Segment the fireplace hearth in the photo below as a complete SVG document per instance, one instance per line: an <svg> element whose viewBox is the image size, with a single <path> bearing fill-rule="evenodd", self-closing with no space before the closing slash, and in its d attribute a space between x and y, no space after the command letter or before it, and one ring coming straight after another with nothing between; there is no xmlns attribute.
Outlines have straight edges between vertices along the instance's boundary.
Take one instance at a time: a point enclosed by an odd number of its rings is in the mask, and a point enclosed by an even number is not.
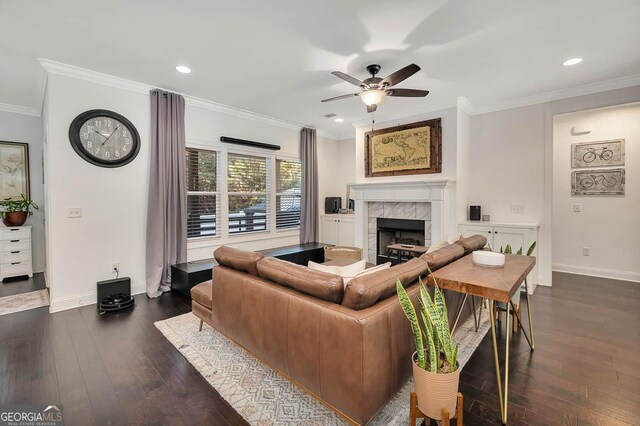
<svg viewBox="0 0 640 426"><path fill-rule="evenodd" d="M425 220L385 218L377 218L376 242L377 241L376 263L381 264L391 261L393 265L411 259L407 255L403 256L396 253L392 253L387 247L392 244L425 245Z"/></svg>

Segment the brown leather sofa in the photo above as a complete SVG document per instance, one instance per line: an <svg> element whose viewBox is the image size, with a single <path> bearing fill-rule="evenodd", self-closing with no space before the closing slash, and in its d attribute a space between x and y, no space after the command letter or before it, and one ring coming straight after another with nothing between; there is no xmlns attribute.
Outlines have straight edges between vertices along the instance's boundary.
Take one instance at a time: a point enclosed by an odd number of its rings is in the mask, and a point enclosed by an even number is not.
<svg viewBox="0 0 640 426"><path fill-rule="evenodd" d="M225 335L353 423L366 425L411 377L411 354L415 351L414 339L408 322L395 296L395 282L400 279L415 304L419 291L417 279L427 274L427 265L435 270L486 244L482 237L474 240L467 239L397 266L352 279L345 288L342 278L336 275L311 270L304 266L273 258L263 258L261 254L222 247L213 253L219 265L215 268L212 280L192 288L192 310L197 317ZM459 293L445 293L451 322L460 298ZM470 314L470 309L463 316Z"/></svg>

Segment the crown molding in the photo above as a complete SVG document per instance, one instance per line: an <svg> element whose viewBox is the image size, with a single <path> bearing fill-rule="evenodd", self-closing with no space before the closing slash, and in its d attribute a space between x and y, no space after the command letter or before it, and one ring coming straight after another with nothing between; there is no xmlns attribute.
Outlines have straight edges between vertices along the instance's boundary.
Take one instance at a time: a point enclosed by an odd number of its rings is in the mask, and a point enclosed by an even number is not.
<svg viewBox="0 0 640 426"><path fill-rule="evenodd" d="M460 96L457 99L457 107L464 112L469 115L473 115L474 113L474 108L472 104L466 97Z"/></svg>
<svg viewBox="0 0 640 426"><path fill-rule="evenodd" d="M497 102L492 102L478 105L474 110L473 115L483 114L493 112L550 102L581 96L640 85L640 74L636 74L625 77L585 84L569 88L546 92L526 97Z"/></svg>
<svg viewBox="0 0 640 426"><path fill-rule="evenodd" d="M19 114L38 117L40 116L40 112L36 108L4 103L0 103L0 111L11 113Z"/></svg>
<svg viewBox="0 0 640 426"><path fill-rule="evenodd" d="M78 67L58 62L43 58L39 58L38 61L45 70L49 73L57 74L133 92L148 95L151 90L155 89L168 90L163 88L122 78L99 72ZM180 94L184 97L186 105L222 113L288 129L298 131L305 127L309 127L314 128L314 126L308 126L238 108L221 104L208 100L181 93ZM323 137L333 138L336 135L326 132L322 132Z"/></svg>

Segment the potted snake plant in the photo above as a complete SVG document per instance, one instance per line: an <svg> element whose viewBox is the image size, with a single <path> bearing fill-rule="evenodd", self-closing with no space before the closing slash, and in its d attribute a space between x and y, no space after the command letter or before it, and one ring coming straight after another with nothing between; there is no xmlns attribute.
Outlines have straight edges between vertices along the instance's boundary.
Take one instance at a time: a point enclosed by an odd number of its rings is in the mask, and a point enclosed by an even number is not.
<svg viewBox="0 0 640 426"><path fill-rule="evenodd" d="M428 292L422 280L419 279L420 294L419 299L419 312L423 326L421 327L416 310L409 297L402 283L398 280L396 284L398 297L403 310L411 325L415 340L416 351L413 355L413 374L418 406L421 412L431 418L438 420L442 419L442 410L447 409L449 413L455 412L456 407L459 382L460 368L458 361L458 345L454 345L449 325L447 308L443 294L435 281L433 300Z"/></svg>
<svg viewBox="0 0 640 426"><path fill-rule="evenodd" d="M21 199L17 200L13 200L10 198L5 199L4 201L0 201L0 209L3 223L8 227L13 227L22 226L26 221L29 216L33 215L33 210L37 210L39 207L30 199L25 196L25 194L21 194Z"/></svg>

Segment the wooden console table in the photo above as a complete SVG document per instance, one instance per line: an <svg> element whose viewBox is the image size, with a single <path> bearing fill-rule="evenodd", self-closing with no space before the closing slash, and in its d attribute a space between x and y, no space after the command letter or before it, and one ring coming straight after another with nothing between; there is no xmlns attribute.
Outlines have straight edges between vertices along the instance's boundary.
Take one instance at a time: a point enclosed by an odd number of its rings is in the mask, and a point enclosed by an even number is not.
<svg viewBox="0 0 640 426"><path fill-rule="evenodd" d="M520 285L524 282L525 286L529 329L529 334L522 328L524 334L531 349L534 350L534 341L530 300L527 281L526 277L534 267L536 262L535 257L516 255L506 255L504 267L492 268L478 266L473 263L471 254L447 265L428 276L428 283L433 285L435 278L440 288L466 294L459 309L463 307L468 295L489 299L489 306L493 344L494 358L502 423L507 424L508 392L509 364L510 314L511 309L522 327L522 321L511 300L514 294L520 289ZM496 302L503 302L507 305L504 372L504 387L503 389L499 362L496 329L495 311L494 306Z"/></svg>

